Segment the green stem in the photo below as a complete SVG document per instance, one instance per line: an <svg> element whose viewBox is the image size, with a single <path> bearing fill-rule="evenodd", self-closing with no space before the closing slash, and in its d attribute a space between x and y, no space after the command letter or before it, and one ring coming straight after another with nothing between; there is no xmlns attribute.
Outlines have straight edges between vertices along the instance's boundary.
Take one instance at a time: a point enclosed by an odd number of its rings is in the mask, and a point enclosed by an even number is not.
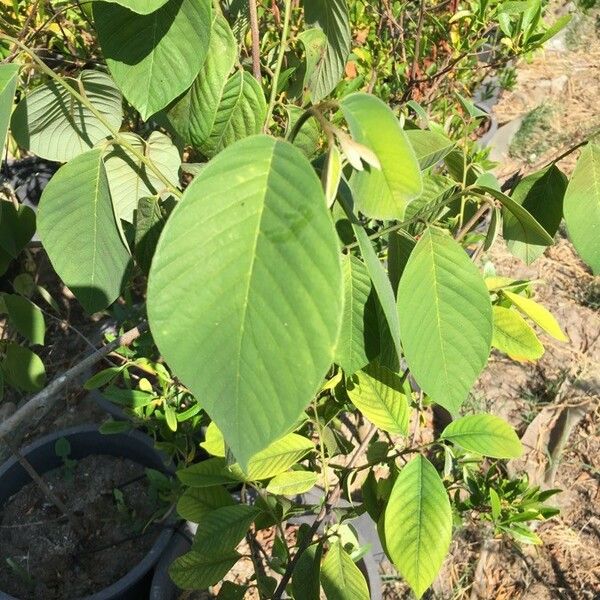
<svg viewBox="0 0 600 600"><path fill-rule="evenodd" d="M91 112L109 132L114 139L114 142L124 147L141 162L148 167L165 186L168 191L177 197L181 197L181 191L173 187L171 183L168 179L155 165L151 160L132 145L116 130L107 121L104 117L87 98L70 85L59 75L47 66L32 50L15 38L2 34L0 37L12 43L28 54L40 70L54 80L65 89L79 102Z"/></svg>
<svg viewBox="0 0 600 600"><path fill-rule="evenodd" d="M284 18L283 27L278 56L276 66L272 80L270 98L265 121L265 131L268 131L271 123L277 95L278 82L282 66L285 53L287 49L288 38L291 13L291 0L285 0Z"/></svg>

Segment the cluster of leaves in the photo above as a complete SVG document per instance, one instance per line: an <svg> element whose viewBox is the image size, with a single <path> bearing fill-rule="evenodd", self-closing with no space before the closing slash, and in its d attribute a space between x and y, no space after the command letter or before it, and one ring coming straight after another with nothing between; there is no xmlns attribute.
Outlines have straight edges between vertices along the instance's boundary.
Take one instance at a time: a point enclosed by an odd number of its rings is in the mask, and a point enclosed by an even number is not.
<svg viewBox="0 0 600 600"><path fill-rule="evenodd" d="M233 2L221 6L208 0L96 0L92 6L94 28L107 69L91 68L60 74L17 38L3 36L15 57L25 52L28 62L0 65L0 140L9 128L15 145L37 156L63 164L43 191L35 228L56 272L89 314L105 310L135 287L152 330L143 343L120 351L122 363L96 374L88 383L125 410L179 461L178 512L199 525L192 550L172 564L171 575L182 588L202 588L218 582L241 557L235 548L244 535L280 524L304 507L289 499L321 482L325 501L310 508L327 513L363 468L369 470L360 507L345 510L344 521L365 510L376 523L386 552L419 598L434 579L450 546L454 509L491 514L497 530L516 536L527 521L552 516L540 503L546 498L522 482L483 478L458 468L465 460L510 459L521 454L521 445L510 425L490 414L458 416L493 347L518 360L537 360L544 349L530 322L557 339L566 339L554 317L531 299L531 283L482 274L475 260L502 233L512 252L529 264L551 244L564 215L573 244L596 272L600 267L596 230L600 221L600 148L587 144L569 183L554 164L503 191L480 150L468 141L487 114L461 94L451 97L462 109L442 126L415 102L401 107L401 119L384 101L364 91L366 79L342 79L352 47L351 11L344 0L305 0L297 11L285 0L280 32L264 31L266 82L246 71L245 13ZM285 589L297 598L318 598L320 586L330 598L369 598L367 583L354 562L361 555L343 528L301 529L292 548L279 532L268 566L283 576L279 584L256 571L256 582L263 595L281 598ZM483 4L454 13L453 24L487 26L492 9L510 50L533 49L560 27L540 28L540 3ZM43 342L44 317L14 282L15 293L2 296L12 330L32 344ZM13 259L34 234L29 210L2 200L0 251ZM409 423L419 423L430 405L447 410L454 419L430 444L409 441ZM369 435L355 444L344 433L343 416L372 423ZM410 96L416 75L405 70L383 95L391 99L400 88ZM15 385L11 355L25 344L2 342L2 370ZM32 78L13 111L13 99L20 76L33 70L41 76ZM471 500L450 496L452 485L461 485ZM130 425L111 421L104 431L118 431ZM388 14L399 18L402 6L395 3ZM243 494L235 500L228 491L241 488ZM411 55L424 59L415 43ZM456 51L469 50L469 37Z"/></svg>

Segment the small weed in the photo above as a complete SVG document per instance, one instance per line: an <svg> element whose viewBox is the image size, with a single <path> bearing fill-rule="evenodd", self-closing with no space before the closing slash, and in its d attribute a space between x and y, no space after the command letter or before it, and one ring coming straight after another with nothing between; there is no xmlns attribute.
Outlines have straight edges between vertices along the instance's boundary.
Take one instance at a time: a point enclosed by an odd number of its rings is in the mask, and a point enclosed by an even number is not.
<svg viewBox="0 0 600 600"><path fill-rule="evenodd" d="M547 151L556 146L556 141L557 133L554 129L552 123L555 112L554 108L546 104L542 104L526 115L521 124L510 145L509 152L511 157L522 160L528 163L533 163Z"/></svg>
<svg viewBox="0 0 600 600"><path fill-rule="evenodd" d="M71 447L69 441L64 437L57 440L55 444L55 454L62 459L65 479L69 481L73 479L73 475L75 467L77 464L76 460L69 458L71 451Z"/></svg>

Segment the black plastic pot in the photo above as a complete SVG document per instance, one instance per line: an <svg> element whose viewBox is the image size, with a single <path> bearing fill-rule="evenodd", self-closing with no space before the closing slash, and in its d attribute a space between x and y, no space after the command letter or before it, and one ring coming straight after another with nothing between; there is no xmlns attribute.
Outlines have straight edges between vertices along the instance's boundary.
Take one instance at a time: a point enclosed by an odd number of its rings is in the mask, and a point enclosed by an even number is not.
<svg viewBox="0 0 600 600"><path fill-rule="evenodd" d="M165 551L155 569L150 592L150 600L174 600L179 597L180 591L170 578L168 571L170 564L177 558L189 550L196 531L196 524L187 522L181 525L177 530L167 550ZM381 580L378 566L383 554L376 527L367 513L349 521L356 531L359 543L363 545L371 545L370 549L367 553L357 564L365 577L369 587L371 600L382 600ZM296 498L297 502L301 504L317 504L321 499L324 493L319 488L314 489ZM316 516L312 515L298 516L290 519L289 523L300 524L304 523L312 524ZM337 503L341 507L347 507L351 506L345 501L341 500Z"/></svg>
<svg viewBox="0 0 600 600"><path fill-rule="evenodd" d="M38 440L23 450L22 454L40 474L62 466L62 460L55 452L55 444L58 439L65 438L70 442L72 459L80 459L92 455L107 455L129 459L145 467L167 472L160 453L154 449L152 441L146 436L136 431L125 434L104 435L99 432L96 425L83 425L53 433ZM165 528L159 535L149 552L133 569L115 583L81 600L140 600L147 597L153 568L167 548L173 534L173 528ZM11 458L0 469L0 506L32 480L16 459ZM18 600L13 597L0 591L0 600Z"/></svg>

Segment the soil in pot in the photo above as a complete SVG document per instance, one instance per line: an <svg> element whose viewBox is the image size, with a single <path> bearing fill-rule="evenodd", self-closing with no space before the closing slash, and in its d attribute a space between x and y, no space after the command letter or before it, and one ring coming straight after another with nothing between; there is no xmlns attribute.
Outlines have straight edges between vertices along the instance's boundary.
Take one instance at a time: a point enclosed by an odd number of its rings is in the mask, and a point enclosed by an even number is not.
<svg viewBox="0 0 600 600"><path fill-rule="evenodd" d="M111 456L97 455L74 461L66 460L64 466L44 474L45 481L79 520L81 527L77 533L70 523L33 483L28 484L8 500L0 511L0 590L22 600L61 600L84 597L111 585L122 577L144 558L160 533L162 526L152 524L152 518L159 507L159 501L146 476L143 467L132 461Z"/></svg>

